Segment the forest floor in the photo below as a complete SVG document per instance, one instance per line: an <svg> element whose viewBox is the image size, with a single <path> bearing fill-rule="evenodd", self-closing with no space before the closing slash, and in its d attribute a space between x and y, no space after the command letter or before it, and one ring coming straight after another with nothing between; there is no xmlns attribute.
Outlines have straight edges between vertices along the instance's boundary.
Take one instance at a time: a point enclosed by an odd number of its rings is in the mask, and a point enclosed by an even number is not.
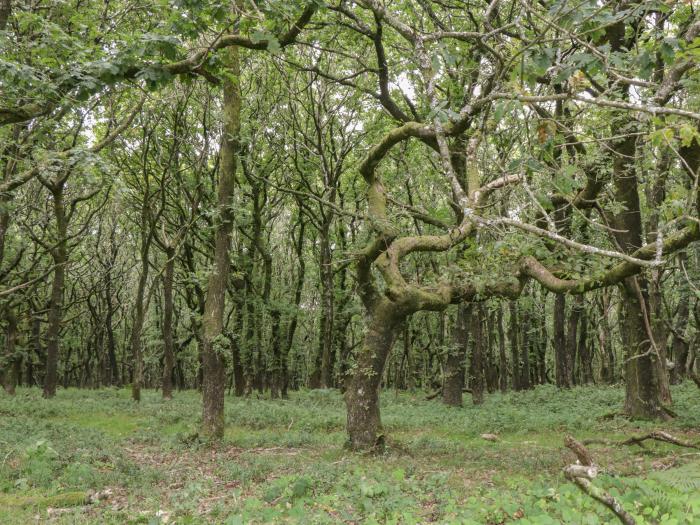
<svg viewBox="0 0 700 525"><path fill-rule="evenodd" d="M171 401L163 401L158 392L145 391L140 406L130 401L128 390L60 390L55 400L42 400L39 389L19 389L14 399L0 393L0 524L50 523L228 523L455 523L582 524L617 523L608 510L584 495L564 479L561 468L575 461L563 444L564 436L621 440L653 430L664 430L683 440L700 442L700 390L688 383L673 390L677 419L669 423L633 422L616 415L625 396L622 387L585 387L563 392L547 385L524 393L490 394L482 407L446 408L437 400L425 401L425 393L383 392L383 416L389 447L381 457L351 453L344 446L344 409L341 395L333 390L292 393L289 401L226 397L226 439L214 449L195 439L201 402L197 392L181 392ZM700 451L649 441L645 446L590 445L589 449L604 473L593 482L616 496L640 523L687 524L700 523ZM480 437L487 432L499 436L495 442Z"/></svg>

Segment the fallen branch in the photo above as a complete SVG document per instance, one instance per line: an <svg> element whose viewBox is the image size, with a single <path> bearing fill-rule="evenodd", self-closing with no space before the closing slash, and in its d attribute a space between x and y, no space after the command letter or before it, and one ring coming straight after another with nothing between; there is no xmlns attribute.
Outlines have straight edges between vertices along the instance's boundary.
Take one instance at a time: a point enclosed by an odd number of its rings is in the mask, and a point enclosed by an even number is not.
<svg viewBox="0 0 700 525"><path fill-rule="evenodd" d="M577 457L578 463L567 466L564 470L565 477L572 482L582 491L589 496L605 506L615 514L624 525L637 525L634 519L613 496L596 486L590 481L597 476L598 470L593 462L592 457L584 445L576 440L568 434L565 438L565 446L571 450Z"/></svg>
<svg viewBox="0 0 700 525"><path fill-rule="evenodd" d="M616 442L616 441L601 439L590 439L582 441L584 445L597 444L620 446L626 446L637 445L643 448L643 442L647 440L651 440L669 443L681 447L696 449L700 449L700 445L695 444L683 441L664 431L657 430L645 435L635 437L634 436L622 441Z"/></svg>

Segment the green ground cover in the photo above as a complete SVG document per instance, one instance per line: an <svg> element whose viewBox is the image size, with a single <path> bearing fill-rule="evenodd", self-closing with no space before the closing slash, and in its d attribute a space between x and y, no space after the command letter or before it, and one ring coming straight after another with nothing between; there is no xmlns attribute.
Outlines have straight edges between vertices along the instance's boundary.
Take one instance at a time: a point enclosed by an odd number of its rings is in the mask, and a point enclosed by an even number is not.
<svg viewBox="0 0 700 525"><path fill-rule="evenodd" d="M482 407L446 408L436 401L425 401L425 393L383 393L383 418L388 438L387 452L379 456L353 454L344 448L344 407L338 391L295 392L288 401L227 397L225 442L211 448L195 437L200 414L200 398L196 392L179 392L173 401L162 401L158 392L146 391L140 406L131 402L128 390L62 390L54 400L43 400L38 389L20 389L15 397L0 396L0 523L19 524L47 521L55 523L226 523L343 523L588 524L618 523L608 510L585 496L563 478L562 467L573 462L573 455L563 447L563 437L621 439L659 428L692 443L700 441L700 393L692 383L674 388L675 409L681 417L667 424L633 421L615 415L625 394L621 388L591 387L562 392L552 387L540 387L529 392L490 396ZM594 482L618 498L639 523L684 524L700 523L700 451L651 442L643 448L593 445L589 448L603 472ZM495 432L500 440L491 443L480 435Z"/></svg>

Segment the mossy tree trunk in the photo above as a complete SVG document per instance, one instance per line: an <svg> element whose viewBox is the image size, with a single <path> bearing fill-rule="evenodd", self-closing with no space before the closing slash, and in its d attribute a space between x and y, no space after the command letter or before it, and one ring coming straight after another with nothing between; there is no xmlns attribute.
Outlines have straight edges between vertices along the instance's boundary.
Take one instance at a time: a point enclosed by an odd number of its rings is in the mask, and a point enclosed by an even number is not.
<svg viewBox="0 0 700 525"><path fill-rule="evenodd" d="M56 240L55 247L51 250L54 266L53 277L49 302L48 325L46 333L47 345L47 358L43 394L44 398L51 398L55 396L58 383L58 363L60 344L60 336L63 314L63 297L66 267L68 259L67 246L67 238L68 220L64 204L65 177L49 186L53 199L54 218L56 227Z"/></svg>
<svg viewBox="0 0 700 525"><path fill-rule="evenodd" d="M14 395L19 381L20 369L20 365L21 361L16 354L17 350L18 323L16 315L11 306L7 305L5 309L4 314L7 325L5 336L5 345L4 366L2 372L2 386L6 393L10 395Z"/></svg>
<svg viewBox="0 0 700 525"><path fill-rule="evenodd" d="M232 201L236 179L237 159L239 147L241 100L240 81L240 62L238 46L232 46L223 52L223 59L227 70L222 81L223 91L223 130L220 153L221 158L217 191L217 213L214 237L214 256L213 267L208 279L206 298L202 323L202 387L203 405L202 434L209 439L219 439L223 437L224 429L224 397L226 384L224 352L222 348L224 321L225 299L229 279L230 265L230 250L233 221Z"/></svg>
<svg viewBox="0 0 700 525"><path fill-rule="evenodd" d="M452 344L447 355L444 366L443 389L443 403L449 406L462 406L462 391L464 386L465 366L469 335L469 325L473 314L471 305L463 304L458 306L452 337Z"/></svg>
<svg viewBox="0 0 700 525"><path fill-rule="evenodd" d="M472 392L472 403L477 406L484 403L484 345L485 339L483 329L483 310L480 304L474 306L470 321L471 321L470 331L472 343L471 348L472 350L470 364L470 385Z"/></svg>
<svg viewBox="0 0 700 525"><path fill-rule="evenodd" d="M388 298L379 298L375 306L366 313L366 326L362 344L355 354L350 376L346 382L345 400L347 411L347 429L350 448L354 450L365 450L383 447L384 442L379 405L379 390L385 365L395 339L397 330L405 318L396 306Z"/></svg>

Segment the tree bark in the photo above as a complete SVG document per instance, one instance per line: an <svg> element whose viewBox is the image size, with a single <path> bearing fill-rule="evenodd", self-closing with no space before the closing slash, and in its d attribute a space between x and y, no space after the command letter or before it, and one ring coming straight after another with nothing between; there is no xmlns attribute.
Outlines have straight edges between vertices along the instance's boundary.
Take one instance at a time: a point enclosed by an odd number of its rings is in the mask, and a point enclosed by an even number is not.
<svg viewBox="0 0 700 525"><path fill-rule="evenodd" d="M44 398L51 398L55 396L58 382L58 362L60 343L60 334L63 311L63 296L66 266L68 261L67 246L67 218L64 203L64 182L59 182L52 187L53 205L57 236L56 244L51 253L54 265L54 270L49 303L47 334L47 355L46 370L43 393Z"/></svg>
<svg viewBox="0 0 700 525"><path fill-rule="evenodd" d="M0 0L0 30L5 30L6 26L7 26L7 22L11 14L12 8L12 0Z"/></svg>
<svg viewBox="0 0 700 525"><path fill-rule="evenodd" d="M523 333L520 350L521 351L520 388L526 390L532 387L530 368L530 350L531 344L530 323L531 315L530 310L526 309L522 317L522 325L519 330Z"/></svg>
<svg viewBox="0 0 700 525"><path fill-rule="evenodd" d="M672 339L672 358L675 365L672 370L672 383L678 383L687 376L687 365L689 350L689 345L687 340L688 334L689 307L690 299L690 288L684 275L680 278L679 293L679 302ZM685 253L681 252L677 257L680 267L686 267L687 257Z"/></svg>
<svg viewBox="0 0 700 525"><path fill-rule="evenodd" d="M562 294L555 294L553 325L555 365L555 377L556 385L561 388L571 388L571 370L566 339L565 321L566 315L566 297Z"/></svg>
<svg viewBox="0 0 700 525"><path fill-rule="evenodd" d="M608 384L612 384L616 380L615 373L616 362L612 336L608 320L609 300L609 291L603 290L600 306L600 319L598 335L601 354L601 358L603 362L601 373L602 380Z"/></svg>
<svg viewBox="0 0 700 525"><path fill-rule="evenodd" d="M470 385L472 393L472 401L474 405L479 405L484 403L484 344L483 321L483 310L480 304L475 306L471 316L471 327L472 351L470 365Z"/></svg>
<svg viewBox="0 0 700 525"><path fill-rule="evenodd" d="M511 356L512 366L511 375L512 379L511 382L513 390L521 390L521 375L519 363L520 357L518 335L519 332L517 302L515 301L509 301L509 311L510 317L509 321L510 325L509 330L509 340L511 348Z"/></svg>
<svg viewBox="0 0 700 525"><path fill-rule="evenodd" d="M578 350L577 355L579 356L581 384L589 384L593 382L592 356L588 342L588 313L582 296L578 296L577 301L580 301L579 331Z"/></svg>
<svg viewBox="0 0 700 525"><path fill-rule="evenodd" d="M671 403L668 375L665 368L666 355L656 343L652 328L648 295L649 286L645 277L642 275L628 278L622 283L621 330L625 350L626 392L625 411L629 416L644 418L664 418L668 415L663 406ZM636 165L637 139L635 123L630 121L628 113L618 112L612 116L610 128L612 139L607 146L611 154L614 192L615 201L622 205L622 210L612 216L613 235L619 249L625 253L632 253L642 245L642 224ZM622 51L630 46L625 36L625 23L618 23L606 28L612 51ZM629 99L629 85L612 87L621 100Z"/></svg>
<svg viewBox="0 0 700 525"><path fill-rule="evenodd" d="M234 318L234 323L231 332L228 332L227 335L231 349L231 353L233 364L234 394L237 397L242 397L245 392L245 375L239 338L239 334L241 334L243 329L243 322L244 308L245 304L244 300L240 300L236 306L236 310Z"/></svg>
<svg viewBox="0 0 700 525"><path fill-rule="evenodd" d="M152 229L149 224L149 207L148 203L149 195L148 185L146 191L142 205L141 216L140 248L139 253L141 266L135 298L135 309L130 339L133 370L132 385L132 399L139 403L141 399L141 390L143 382L143 353L142 334L145 317L145 295L149 269L149 256L153 235Z"/></svg>
<svg viewBox="0 0 700 525"><path fill-rule="evenodd" d="M566 344L566 358L569 368L569 376L571 385L579 383L578 382L575 372L575 365L578 359L577 351L579 322L582 297L578 296L574 301L570 310L567 323Z"/></svg>
<svg viewBox="0 0 700 525"><path fill-rule="evenodd" d="M503 324L503 308L501 303L499 301L497 315L498 345L499 343L499 388L502 393L507 393L508 385L507 362L505 344L505 336Z"/></svg>
<svg viewBox="0 0 700 525"><path fill-rule="evenodd" d="M163 399L172 399L173 391L174 347L173 338L173 291L175 259L175 249L171 247L165 250L165 255L167 259L165 270L163 277L163 324L162 329L164 346L163 351L162 395Z"/></svg>
<svg viewBox="0 0 700 525"><path fill-rule="evenodd" d="M295 244L295 252L297 259L298 267L294 298L294 309L292 313L288 324L286 342L285 340L282 355L281 397L288 398L288 385L289 381L288 360L289 353L293 345L295 335L298 323L298 315L306 274L306 267L303 255L303 250L305 239L305 227L306 225L300 210L298 226L299 224L299 229Z"/></svg>
<svg viewBox="0 0 700 525"><path fill-rule="evenodd" d="M326 221L321 229L320 234L319 259L319 280L321 288L321 311L319 320L318 351L315 363L315 367L310 379L310 388L327 388L331 386L332 372L330 368L331 356L333 349L334 303L333 294L334 290L332 260L332 255L330 247L330 222Z"/></svg>
<svg viewBox="0 0 700 525"><path fill-rule="evenodd" d="M221 157L217 193L217 215L215 237L214 266L209 276L204 313L202 321L203 343L202 353L203 375L202 393L203 397L203 409L202 434L209 439L219 439L223 437L224 429L224 397L226 383L224 353L222 347L225 301L230 269L229 255L233 222L232 200L236 178L237 158L239 147L241 101L240 80L240 62L238 46L233 46L224 51L225 66L227 70L222 82L224 99L223 106L223 132L220 153Z"/></svg>
<svg viewBox="0 0 700 525"><path fill-rule="evenodd" d="M20 360L16 354L17 331L18 325L17 318L11 306L7 306L4 312L4 316L7 323L7 327L5 335L4 370L2 376L2 385L6 393L10 395L15 395L16 389L19 379Z"/></svg>
<svg viewBox="0 0 700 525"><path fill-rule="evenodd" d="M443 404L450 406L462 406L462 390L464 386L465 364L469 334L469 325L472 315L472 306L467 304L460 304L457 309L457 313L452 335L452 344L445 361L442 393L443 395Z"/></svg>
<svg viewBox="0 0 700 525"><path fill-rule="evenodd" d="M345 400L347 409L347 428L349 440L349 447L353 450L364 450L382 448L384 444L379 404L379 390L387 358L395 339L397 329L405 319L393 303L386 298L379 298L367 313L365 334L361 345L355 355L355 361L351 375L346 382Z"/></svg>

